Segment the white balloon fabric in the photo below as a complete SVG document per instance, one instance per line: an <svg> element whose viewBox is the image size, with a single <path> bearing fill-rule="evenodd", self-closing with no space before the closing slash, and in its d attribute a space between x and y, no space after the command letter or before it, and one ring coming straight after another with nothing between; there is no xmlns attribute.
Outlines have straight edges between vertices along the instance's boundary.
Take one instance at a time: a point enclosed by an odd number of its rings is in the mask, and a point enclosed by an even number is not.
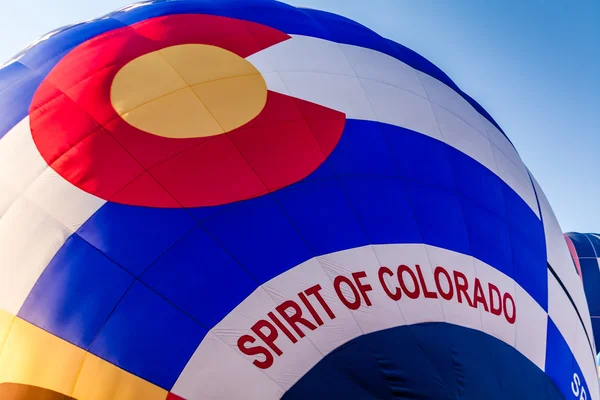
<svg viewBox="0 0 600 400"><path fill-rule="evenodd" d="M600 399L595 364L596 352L585 294L559 225L544 194L495 120L438 68L414 52L344 17L267 0L185 0L143 2L94 20L55 30L0 68L0 395L4 399L356 399Z"/></svg>

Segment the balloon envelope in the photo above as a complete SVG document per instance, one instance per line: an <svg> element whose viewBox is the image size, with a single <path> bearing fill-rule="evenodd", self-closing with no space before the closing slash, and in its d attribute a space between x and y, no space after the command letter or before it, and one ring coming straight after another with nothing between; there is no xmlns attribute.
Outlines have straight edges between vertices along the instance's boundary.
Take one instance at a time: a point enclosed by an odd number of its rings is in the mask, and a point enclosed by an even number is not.
<svg viewBox="0 0 600 400"><path fill-rule="evenodd" d="M341 16L265 0L143 2L90 21L58 29L31 45L0 70L0 398L146 399L433 399L599 399L592 327L581 283L551 207L506 135L488 113L433 64L411 50Z"/></svg>
<svg viewBox="0 0 600 400"><path fill-rule="evenodd" d="M600 235L593 233L570 232L565 234L565 238L569 247L579 275L583 283L589 311L590 312L596 347L597 350L600 338L600 325L598 321L600 313Z"/></svg>

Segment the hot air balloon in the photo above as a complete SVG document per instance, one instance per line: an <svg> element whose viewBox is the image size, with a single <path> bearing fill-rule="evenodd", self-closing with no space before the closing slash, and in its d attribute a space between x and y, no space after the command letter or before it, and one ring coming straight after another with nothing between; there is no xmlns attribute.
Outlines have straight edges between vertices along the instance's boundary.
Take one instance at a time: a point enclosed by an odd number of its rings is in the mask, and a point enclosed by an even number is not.
<svg viewBox="0 0 600 400"><path fill-rule="evenodd" d="M586 296L589 312L591 316L592 328L595 341L595 348L599 349L600 333L600 324L598 320L600 316L600 235L593 233L589 233L569 232L564 235L571 253L579 275L583 284Z"/></svg>
<svg viewBox="0 0 600 400"><path fill-rule="evenodd" d="M558 223L542 191L495 120L438 68L415 52L341 16L267 0L186 0L142 2L90 21L58 29L27 48L0 69L0 398L5 399L391 399L599 399L592 328L584 293Z"/></svg>

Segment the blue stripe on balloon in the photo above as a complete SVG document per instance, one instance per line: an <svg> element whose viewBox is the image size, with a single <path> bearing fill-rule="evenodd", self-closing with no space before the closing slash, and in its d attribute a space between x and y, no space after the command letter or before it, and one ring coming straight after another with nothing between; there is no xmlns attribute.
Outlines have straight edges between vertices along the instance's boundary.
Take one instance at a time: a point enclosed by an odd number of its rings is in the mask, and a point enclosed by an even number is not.
<svg viewBox="0 0 600 400"><path fill-rule="evenodd" d="M595 253L597 257L600 257L600 239L597 235L593 234L588 234L586 235L591 244L594 249Z"/></svg>
<svg viewBox="0 0 600 400"><path fill-rule="evenodd" d="M465 93L442 71L426 59L415 52L397 43L382 37L371 30L349 19L333 14L321 11L298 8L282 3L270 0L224 0L220 1L208 0L180 1L158 1L126 11L117 11L98 19L64 28L48 38L26 50L19 59L19 63L27 67L40 77L44 77L58 62L62 57L79 44L102 33L154 17L174 14L201 13L231 17L259 23L278 29L289 34L300 34L372 49L389 55L437 79L452 88L501 131L502 130L489 114L474 100ZM14 82L12 92L3 91L2 87L12 82L10 77L4 77L0 72L0 105L4 116L9 115L8 121L0 124L0 138L14 125L13 120L19 121L26 116L35 90L41 81L39 77L33 90L24 82ZM15 91L23 95L15 100Z"/></svg>
<svg viewBox="0 0 600 400"><path fill-rule="evenodd" d="M579 258L597 258L596 252L592 243L589 238L590 234L570 233L569 235L576 249L577 254Z"/></svg>
<svg viewBox="0 0 600 400"><path fill-rule="evenodd" d="M583 283L587 301L588 309L591 316L591 321L596 350L600 350L600 319L597 318L600 316L600 265L598 256L600 256L600 239L593 235L588 233L584 234L573 232L567 234L574 246L580 264Z"/></svg>
<svg viewBox="0 0 600 400"><path fill-rule="evenodd" d="M169 390L203 335L260 285L314 256L371 244L424 243L473 256L493 266L515 280L546 310L548 297L543 227L536 215L510 187L485 167L458 150L437 140L407 129L368 121L348 120L339 144L327 160L306 179L266 196L217 207L190 209L156 209L107 203L78 230L77 235L97 249L93 257L82 257L80 247L68 241L58 253L32 292L20 314L26 319L79 346L92 349L95 354ZM114 283L123 281L114 270L117 264L127 273L137 289L133 291ZM120 296L124 296L104 326L103 321ZM131 350L124 344L133 339L137 342Z"/></svg>
<svg viewBox="0 0 600 400"><path fill-rule="evenodd" d="M594 317L600 316L600 265L597 257L591 258L579 258L581 268L583 277L583 282L590 314ZM597 350L600 350L599 346Z"/></svg>
<svg viewBox="0 0 600 400"><path fill-rule="evenodd" d="M579 365L567 343L552 319L548 317L546 352L545 372L553 380L555 384L566 399L574 398L578 399L583 398L590 398L590 392L586 383ZM572 383L574 378L574 373L578 375L581 386L578 390L578 396L573 391ZM582 387L586 392L586 396L581 396ZM590 358L589 362L593 362Z"/></svg>

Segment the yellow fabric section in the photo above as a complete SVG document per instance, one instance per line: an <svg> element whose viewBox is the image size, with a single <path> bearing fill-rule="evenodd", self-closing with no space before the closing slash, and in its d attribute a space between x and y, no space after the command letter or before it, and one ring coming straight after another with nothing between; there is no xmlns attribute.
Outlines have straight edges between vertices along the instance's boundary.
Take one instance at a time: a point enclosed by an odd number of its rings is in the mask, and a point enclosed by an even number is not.
<svg viewBox="0 0 600 400"><path fill-rule="evenodd" d="M137 400L141 399L148 400L165 400L167 396L168 392L105 361L93 355L88 353L85 358L84 363L74 390L72 396L78 400Z"/></svg>
<svg viewBox="0 0 600 400"><path fill-rule="evenodd" d="M248 115L256 116L263 108L266 103L267 93L266 83L261 75L254 74L218 80L192 86L194 92L225 131L230 131L243 125L249 121ZM250 96L245 94L253 94Z"/></svg>
<svg viewBox="0 0 600 400"><path fill-rule="evenodd" d="M13 322L16 317L4 310L0 309L0 355L2 354L2 350Z"/></svg>
<svg viewBox="0 0 600 400"><path fill-rule="evenodd" d="M116 111L131 125L149 133L171 138L187 138L213 136L238 128L251 120L258 115L266 103L267 87L263 77L253 65L243 58L227 50L215 46L191 44L170 47L144 55L128 63L116 75L111 88L111 101Z"/></svg>
<svg viewBox="0 0 600 400"><path fill-rule="evenodd" d="M233 53L218 47L207 45L201 45L187 44L185 45L173 46L158 51L166 60L190 86L202 83L238 76L258 74L256 68L249 62Z"/></svg>
<svg viewBox="0 0 600 400"><path fill-rule="evenodd" d="M85 355L85 351L21 319L16 317L6 339L0 358L0 382L10 382L36 386L48 389L65 394L70 394L74 386Z"/></svg>
<svg viewBox="0 0 600 400"><path fill-rule="evenodd" d="M153 52L133 60L122 68L116 75L111 86L111 101L114 108L120 116L148 102L156 99L188 86L182 78L158 52Z"/></svg>
<svg viewBox="0 0 600 400"><path fill-rule="evenodd" d="M32 386L50 390L78 400L165 400L168 395L167 391L85 351L74 345L65 341L42 329L0 309L0 346L4 343L3 349L0 350L0 383L6 382Z"/></svg>
<svg viewBox="0 0 600 400"><path fill-rule="evenodd" d="M211 114L190 88L187 87L183 89L159 98L143 105L122 116L128 123L144 131L171 138L189 138L214 135L225 132Z"/></svg>

